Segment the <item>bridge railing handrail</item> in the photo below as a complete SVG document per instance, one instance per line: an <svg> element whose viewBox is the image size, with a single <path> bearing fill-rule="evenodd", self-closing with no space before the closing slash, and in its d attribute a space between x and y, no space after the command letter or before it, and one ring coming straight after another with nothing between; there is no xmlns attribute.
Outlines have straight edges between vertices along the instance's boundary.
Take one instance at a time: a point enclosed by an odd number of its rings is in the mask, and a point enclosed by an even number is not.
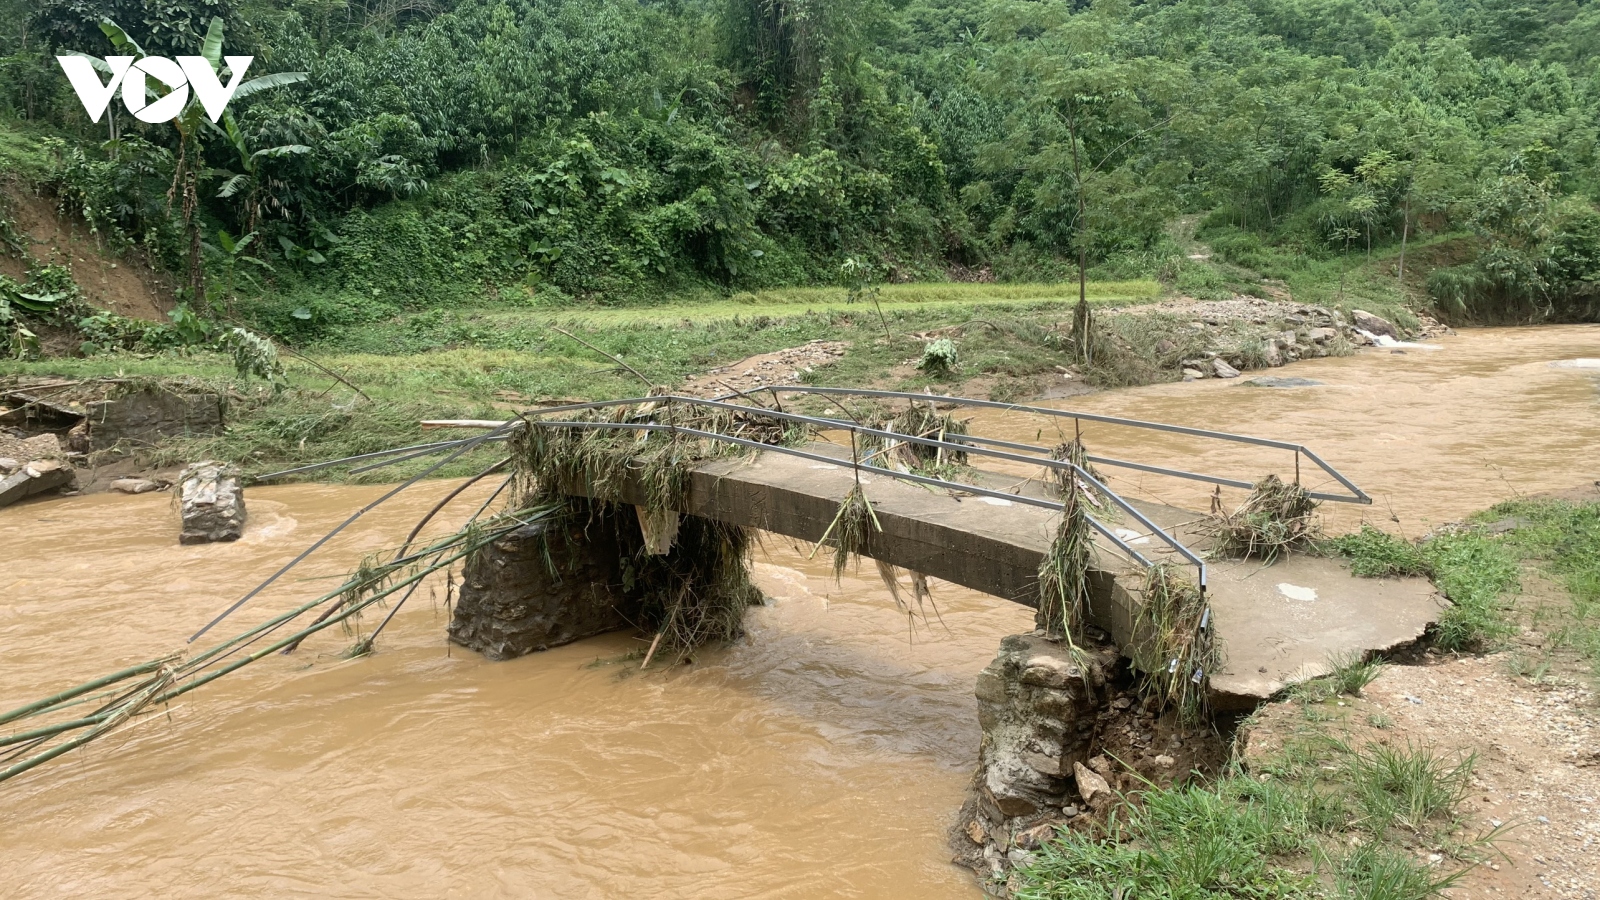
<svg viewBox="0 0 1600 900"><path fill-rule="evenodd" d="M827 422L854 433L963 453L975 453L992 458L1043 466L1050 469L1070 471L1091 484L1176 552L1198 568L1202 587L1207 579L1205 562L1188 547L1154 523L1123 498L1079 466L1065 460L1029 457L1000 450L982 448L963 443L875 428L841 420L825 420L814 416L761 408L760 414L767 417L804 424ZM745 412L754 411L753 407L713 400L675 395L663 395L652 399L687 403L691 405ZM884 466L872 466L863 460L862 464L877 471L897 471Z"/></svg>
<svg viewBox="0 0 1600 900"><path fill-rule="evenodd" d="M780 394L808 394L910 400L970 407L996 409L1152 430L1203 438L1293 451L1305 457L1351 493L1347 495L1320 492L1312 495L1317 499L1364 504L1371 504L1371 498L1344 475L1304 445L1234 433L1091 413L944 395L870 389L839 388L798 385L767 385L743 391L719 396L718 400L763 393ZM1100 457L1096 462L1229 486L1252 487L1249 483L1212 476Z"/></svg>
<svg viewBox="0 0 1600 900"><path fill-rule="evenodd" d="M658 395L650 398L634 398L631 403L677 403L747 413L756 412L765 417L802 424L823 424L889 440L907 441L956 452L972 453L1056 469L1066 469L1089 482L1179 555L1196 567L1200 588L1205 589L1208 573L1204 560L1190 548L1151 521L1123 498L1080 467L1065 460L1043 459L869 427L852 422L838 421L779 410L678 395ZM541 418L550 413L618 406L630 403L625 399L563 406L530 411L524 415L526 421L534 421L528 416L537 415L541 426L597 428L615 427L636 430L673 430L747 446L771 450L857 469L864 469L919 484L942 487L1059 510L1064 508L1064 504L995 491L868 464L854 459L846 463L831 457L799 452L792 449L671 424L550 421ZM1092 516L1086 516L1094 529L1147 568L1151 562L1108 527ZM645 424L656 425L660 428L637 428Z"/></svg>

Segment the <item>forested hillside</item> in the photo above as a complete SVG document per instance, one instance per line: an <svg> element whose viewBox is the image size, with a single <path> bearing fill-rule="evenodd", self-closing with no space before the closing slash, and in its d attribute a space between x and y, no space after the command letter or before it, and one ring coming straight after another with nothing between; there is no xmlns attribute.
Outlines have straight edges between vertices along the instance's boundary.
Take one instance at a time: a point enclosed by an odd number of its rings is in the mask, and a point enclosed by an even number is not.
<svg viewBox="0 0 1600 900"><path fill-rule="evenodd" d="M1056 279L1075 273L1079 251L1101 276L1174 278L1183 261L1168 224L1188 213L1220 257L1261 272L1459 232L1461 250L1426 280L1434 303L1479 318L1592 318L1600 309L1600 4L1586 0L1071 0L661 0L0 0L0 159L115 244L140 251L174 273L192 311L228 307L284 338L482 297L538 305L642 303L672 293L722 294L779 285L836 283L842 262L854 258L876 279ZM256 56L248 75L304 71L308 78L235 100L231 127L180 130L138 122L120 106L93 125L52 56L115 53L100 20L113 20L150 55L198 54L213 18L225 25L224 53Z"/></svg>

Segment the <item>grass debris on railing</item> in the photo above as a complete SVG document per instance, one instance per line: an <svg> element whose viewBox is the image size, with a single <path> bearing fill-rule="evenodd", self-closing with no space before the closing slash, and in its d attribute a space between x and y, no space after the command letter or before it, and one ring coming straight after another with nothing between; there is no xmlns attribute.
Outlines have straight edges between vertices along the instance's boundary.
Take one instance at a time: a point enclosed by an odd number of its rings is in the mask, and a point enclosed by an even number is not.
<svg viewBox="0 0 1600 900"><path fill-rule="evenodd" d="M1093 552L1093 539L1087 513L1076 490L1063 493L1062 517L1051 545L1041 562L1039 572L1039 603L1035 623L1051 638L1068 641L1074 646L1081 645L1090 603L1089 569Z"/></svg>
<svg viewBox="0 0 1600 900"><path fill-rule="evenodd" d="M649 508L682 510L692 465L704 460L750 453L740 445L702 437L691 432L711 432L768 444L791 444L807 436L786 422L761 415L758 409L735 411L682 404L664 400L572 412L560 421L582 424L545 423L534 416L510 438L523 497L555 498L574 488L593 498L620 501L630 480L637 480ZM601 426L655 426L651 428L594 427Z"/></svg>
<svg viewBox="0 0 1600 900"><path fill-rule="evenodd" d="M870 533L883 530L871 503L858 480L840 503L835 517L818 542L817 550L824 546L833 548L833 573L837 581L847 568L851 558L869 554Z"/></svg>
<svg viewBox="0 0 1600 900"><path fill-rule="evenodd" d="M1215 626L1207 599L1201 590L1170 563L1158 562L1147 571L1140 592L1142 598L1134 617L1132 657L1136 668L1144 674L1140 690L1147 696L1154 696L1164 709L1176 709L1183 720L1193 722L1201 719L1205 710L1208 678L1222 665L1222 652L1215 639Z"/></svg>
<svg viewBox="0 0 1600 900"><path fill-rule="evenodd" d="M880 468L911 472L933 469L940 470L968 464L967 452L908 441L901 441L863 433L859 437L865 464ZM904 411L874 426L877 429L911 437L954 443L968 433L967 422L950 415L941 415L933 409L931 401L926 405L913 400Z"/></svg>
<svg viewBox="0 0 1600 900"><path fill-rule="evenodd" d="M1319 532L1315 512L1317 504L1300 484L1286 483L1274 474L1258 481L1246 501L1232 512L1213 516L1208 528L1215 540L1214 551L1218 556L1238 558L1259 558L1270 562L1283 553L1308 547Z"/></svg>

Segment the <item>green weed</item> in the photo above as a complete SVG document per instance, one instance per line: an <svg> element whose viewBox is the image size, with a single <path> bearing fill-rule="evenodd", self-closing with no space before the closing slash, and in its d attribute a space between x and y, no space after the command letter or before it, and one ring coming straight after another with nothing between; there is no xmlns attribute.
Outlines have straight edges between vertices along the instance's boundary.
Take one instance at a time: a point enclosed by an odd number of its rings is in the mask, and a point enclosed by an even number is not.
<svg viewBox="0 0 1600 900"><path fill-rule="evenodd" d="M1466 795L1476 760L1475 754L1453 763L1425 748L1409 745L1397 747L1373 743L1351 755L1348 769L1354 794L1362 812L1361 826L1379 837L1389 828L1398 825L1417 833L1440 820L1448 820Z"/></svg>
<svg viewBox="0 0 1600 900"><path fill-rule="evenodd" d="M1135 897L1168 900L1310 900L1330 897L1369 900L1424 900L1451 884L1466 870L1458 864L1432 868L1387 834L1395 825L1426 834L1436 847L1451 842L1474 759L1451 762L1423 748L1368 746L1356 752L1314 730L1246 771L1237 770L1206 786L1153 788L1128 799L1101 834L1067 831L1040 848L1032 862L1021 870L1018 897L1036 900L1112 900Z"/></svg>
<svg viewBox="0 0 1600 900"><path fill-rule="evenodd" d="M1422 551L1409 541L1364 523L1359 532L1332 538L1324 542L1325 549L1350 559L1352 574L1364 577L1386 577L1431 575L1431 568Z"/></svg>

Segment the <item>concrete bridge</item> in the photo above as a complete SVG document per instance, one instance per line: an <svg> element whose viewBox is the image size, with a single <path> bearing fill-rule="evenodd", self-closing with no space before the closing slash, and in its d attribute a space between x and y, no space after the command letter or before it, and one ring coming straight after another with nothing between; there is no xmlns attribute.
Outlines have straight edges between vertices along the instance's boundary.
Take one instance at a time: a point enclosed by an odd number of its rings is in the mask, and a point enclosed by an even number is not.
<svg viewBox="0 0 1600 900"><path fill-rule="evenodd" d="M1331 660L1389 650L1420 638L1444 606L1431 584L1423 578L1355 578L1338 560L1295 553L1273 562L1205 560L1210 540L1199 524L1206 516L1192 511L1112 497L1125 506L1120 529L1100 528L1091 579L1091 619L1125 649L1136 640L1134 624L1145 563L1160 561L1196 566L1214 616L1214 632L1226 659L1220 671L1208 673L1212 704L1221 709L1250 707L1294 682L1326 673ZM817 441L795 448L767 447L751 455L702 462L692 468L681 513L814 542L821 541L838 514L839 504L859 478L882 530L870 531L862 555L1026 606L1038 606L1038 569L1055 536L1061 505L1036 479L1018 487L1016 478L976 470L970 486L859 465L847 445ZM621 626L614 617L592 607L608 602L591 591L590 596L515 597L518 614L534 629L549 629L548 646ZM920 440L1004 459L1043 460L1015 452L1021 445L966 435ZM493 590L514 595L535 561L512 540L498 548L506 577ZM607 486L608 498L644 507L650 503L645 487L635 478ZM1098 462L1236 486L1249 484L1120 460L1095 458ZM461 642L495 653L491 637L457 622L451 630ZM544 412L541 427L573 427L559 409ZM835 419L821 419L825 426L874 434L874 429ZM1191 432L1205 438L1219 433L1096 417L1100 420ZM1360 502L1366 496L1340 476L1352 493L1322 497ZM921 400L986 405L983 401L892 394ZM1015 406L1020 411L1060 416L1074 413ZM568 493L586 493L586 486L573 484ZM1253 443L1278 443L1223 434ZM789 411L787 419L815 419ZM571 621L575 606L588 609Z"/></svg>

